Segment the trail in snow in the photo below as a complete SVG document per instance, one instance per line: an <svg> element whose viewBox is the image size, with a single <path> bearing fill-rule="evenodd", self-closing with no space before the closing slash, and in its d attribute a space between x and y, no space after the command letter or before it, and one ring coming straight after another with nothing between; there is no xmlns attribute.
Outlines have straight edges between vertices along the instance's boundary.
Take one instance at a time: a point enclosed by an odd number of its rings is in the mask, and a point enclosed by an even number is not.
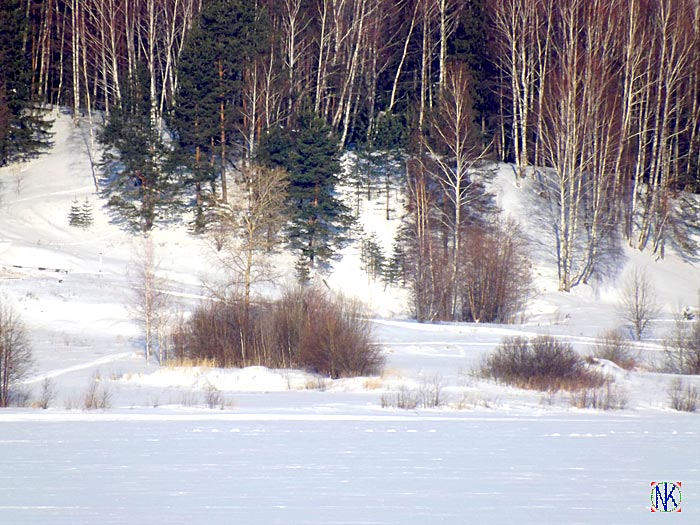
<svg viewBox="0 0 700 525"><path fill-rule="evenodd" d="M70 373L78 371L92 368L117 361L134 356L134 352L125 352L107 356L88 362L61 369L52 370L23 381L23 383L28 385L37 383L49 378L53 378Z"/></svg>

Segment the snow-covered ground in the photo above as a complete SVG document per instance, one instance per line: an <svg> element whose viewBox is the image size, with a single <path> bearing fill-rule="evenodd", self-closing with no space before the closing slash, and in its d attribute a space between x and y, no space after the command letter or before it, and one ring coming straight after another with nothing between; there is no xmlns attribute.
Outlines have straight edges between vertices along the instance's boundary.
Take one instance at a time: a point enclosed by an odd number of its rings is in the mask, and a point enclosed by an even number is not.
<svg viewBox="0 0 700 525"><path fill-rule="evenodd" d="M371 281L358 269L356 247L351 247L326 282L333 288L360 296L373 307L375 336L388 358L383 376L332 381L302 372L254 367L241 370L162 368L143 359L138 330L128 313L135 282L133 264L137 243L110 222L94 192L84 129L74 127L68 117L58 114L52 153L25 165L0 169L0 291L22 316L30 332L36 363L24 386L36 400L46 377L57 390L49 410L12 408L0 411L0 441L4 458L0 476L0 523L354 523L371 524L496 523L641 523L669 519L650 512L650 482L681 481L683 489L682 521L700 523L700 415L672 411L666 398L671 376L652 371L662 357L662 338L671 328L674 309L697 304L700 271L671 251L663 261L629 250L617 275L567 294L558 293L547 250L534 248L536 292L521 325L421 325L406 319L405 294ZM637 350L646 366L629 373L605 364L629 402L624 410L608 411L572 409L567 394L550 395L502 386L475 377L471 372L481 357L508 335L550 334L566 338L583 354L591 353L600 332L621 325L616 308L622 278L629 267L647 267L665 309ZM155 233L156 249L168 293L186 310L207 293L201 282L214 279L208 243L176 227ZM440 409L409 411L381 407L381 400L403 386L416 389L439 383L447 403ZM494 183L500 205L523 223L528 217L523 206L527 180L518 185L505 166ZM364 204L363 227L387 242L397 222L384 220L382 202ZM82 411L79 400L97 373L111 401L109 410ZM87 231L68 226L68 214L74 198L94 204L95 224ZM213 409L207 407L207 390L215 387L220 398ZM685 378L687 382L700 386L699 378Z"/></svg>

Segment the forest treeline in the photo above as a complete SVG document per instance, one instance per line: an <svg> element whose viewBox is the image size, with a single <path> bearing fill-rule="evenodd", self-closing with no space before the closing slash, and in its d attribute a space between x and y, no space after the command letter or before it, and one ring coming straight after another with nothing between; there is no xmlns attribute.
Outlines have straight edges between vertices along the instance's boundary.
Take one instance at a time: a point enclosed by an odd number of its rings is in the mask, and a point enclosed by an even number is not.
<svg viewBox="0 0 700 525"><path fill-rule="evenodd" d="M622 235L631 245L662 255L668 240L690 246L677 222L687 214L690 201L677 198L683 191L698 192L700 153L700 4L693 0L4 0L3 24L22 28L0 45L0 147L3 164L16 156L6 130L33 127L24 120L42 103L72 108L75 117L105 115L105 131L99 138L108 150L102 164L114 204L127 206L128 218L147 230L159 220L159 205L172 210L168 196L187 187L198 230L212 224L206 206L230 201L229 176L247 162L289 174L281 184L294 211L288 231L307 266L330 255L348 228L350 210L333 198L342 148L365 152L394 152L402 164L409 211L404 228L404 246L397 250L401 275L411 280L416 298L426 293L418 318L481 318L469 298L495 294L490 288L464 289L464 271L477 264L467 246L478 246L498 261L498 249L514 250L515 244L493 248L504 236L477 211L488 205L477 175L490 159L512 162L517 177L533 176L542 184L542 206L551 213L552 241L562 291L589 280L598 270L614 235ZM243 178L250 197L259 169L255 177Z"/></svg>

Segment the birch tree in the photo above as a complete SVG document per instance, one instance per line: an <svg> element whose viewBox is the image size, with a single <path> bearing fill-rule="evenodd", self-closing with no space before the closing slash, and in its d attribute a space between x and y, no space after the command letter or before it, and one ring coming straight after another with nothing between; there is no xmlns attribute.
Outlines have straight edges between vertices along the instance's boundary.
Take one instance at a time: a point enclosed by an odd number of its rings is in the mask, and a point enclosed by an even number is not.
<svg viewBox="0 0 700 525"><path fill-rule="evenodd" d="M530 123L530 116L537 79L535 72L535 33L538 28L536 16L539 0L498 0L492 4L492 21L499 46L499 66L509 84L506 90L510 104L509 118L511 125L513 155L518 174L521 178L528 163L528 147Z"/></svg>
<svg viewBox="0 0 700 525"><path fill-rule="evenodd" d="M544 158L553 170L553 187L555 219L554 223L556 251L560 290L567 291L592 275L600 252L601 239L610 218L611 200L613 193L612 170L620 147L618 94L615 88L617 78L614 62L608 59L606 51L611 44L613 29L604 22L611 16L602 1L567 0L558 4L556 10L558 33L553 45L558 60L553 64L547 84L547 95L544 107Z"/></svg>
<svg viewBox="0 0 700 525"><path fill-rule="evenodd" d="M434 174L443 190L451 215L445 221L450 232L451 249L450 260L450 281L452 290L457 290L457 280L460 273L460 254L462 250L462 237L465 215L465 208L479 199L482 194L475 179L475 171L478 165L483 159L486 152L482 147L476 130L475 113L471 96L471 79L465 64L457 63L450 66L447 70L443 89L440 94L438 106L430 129L433 140L427 140L426 145L430 158L438 166ZM451 296L450 314L454 319L457 315L457 293Z"/></svg>
<svg viewBox="0 0 700 525"><path fill-rule="evenodd" d="M282 168L268 168L247 162L241 166L241 187L240 197L232 206L231 211L223 215L220 220L224 221L230 233L224 244L224 250L220 259L230 273L231 285L243 287L243 298L247 317L250 307L252 286L258 283L276 278L270 257L283 241L282 237L277 234L284 224L289 176Z"/></svg>

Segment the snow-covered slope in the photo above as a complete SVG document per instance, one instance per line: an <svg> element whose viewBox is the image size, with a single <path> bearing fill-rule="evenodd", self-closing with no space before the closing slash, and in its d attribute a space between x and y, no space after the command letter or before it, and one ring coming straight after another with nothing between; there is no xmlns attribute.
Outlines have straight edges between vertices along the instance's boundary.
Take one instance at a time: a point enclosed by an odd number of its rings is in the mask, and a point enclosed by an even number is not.
<svg viewBox="0 0 700 525"><path fill-rule="evenodd" d="M664 309L638 350L649 364L661 359L661 340L671 327L674 309L696 305L700 283L699 269L672 252L662 261L626 248L617 274L566 294L559 293L550 254L543 245L532 246L537 290L520 325L421 325L407 320L406 293L369 280L359 268L357 245L350 245L326 282L331 288L364 298L376 312L375 336L388 358L383 377L332 381L302 372L254 367L243 370L161 368L144 360L135 323L130 318L138 242L110 222L99 197L95 194L85 130L57 111L52 152L28 164L0 169L0 291L21 313L33 342L35 365L25 385L32 399L38 398L44 378L50 378L56 393L48 410L14 408L0 412L3 449L8 461L0 476L0 523L110 523L167 521L174 523L456 523L599 522L640 523L648 519L650 481L683 481L683 515L692 522L700 522L700 470L695 459L700 431L700 416L671 411L666 394L671 376L642 369L631 372L612 369L628 402L625 410L610 412L572 409L567 394L549 395L502 386L474 377L472 367L506 335L562 335L584 354L593 350L596 335L622 324L616 309L623 277L630 268L647 267ZM185 311L207 294L202 282L218 277L209 244L178 226L154 233L160 272L172 297ZM500 206L538 238L537 225L527 207L532 194L526 179L517 186L511 168L502 166L492 185ZM404 387L418 389L439 384L446 406L435 410L405 411L381 407L382 398ZM398 220L385 221L382 202L362 202L363 231L376 233L388 254ZM113 408L90 413L79 410L79 400L97 372ZM93 203L95 224L85 231L68 225L68 214L73 200ZM207 407L207 395L215 390L220 396L213 411Z"/></svg>

